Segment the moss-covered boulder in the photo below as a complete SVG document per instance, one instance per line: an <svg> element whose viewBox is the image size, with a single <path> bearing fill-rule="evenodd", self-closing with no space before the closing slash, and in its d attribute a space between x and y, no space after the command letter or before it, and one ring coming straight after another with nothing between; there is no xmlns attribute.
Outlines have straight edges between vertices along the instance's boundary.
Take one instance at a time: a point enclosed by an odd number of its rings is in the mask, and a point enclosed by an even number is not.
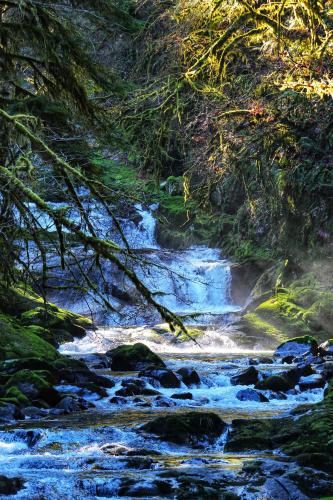
<svg viewBox="0 0 333 500"><path fill-rule="evenodd" d="M190 412L191 413L169 415L156 418L140 428L146 432L154 434L167 441L184 444L192 444L204 440L212 442L222 434L226 428L226 423L222 421L218 415L211 413Z"/></svg>
<svg viewBox="0 0 333 500"><path fill-rule="evenodd" d="M82 322L79 317L61 309L53 310L49 310L46 308L41 306L25 312L21 316L21 322L25 325L34 325L47 328L54 332L60 332L59 336L64 336L63 331L68 332L69 336L65 337L66 342L71 337L83 337L86 332L84 327L77 322ZM86 326L91 325L87 321Z"/></svg>
<svg viewBox="0 0 333 500"><path fill-rule="evenodd" d="M161 358L154 353L145 345L141 343L137 343L133 345L122 345L107 352L106 354L110 360L111 369L115 371L140 371L152 365L159 367L165 367L165 365Z"/></svg>
<svg viewBox="0 0 333 500"><path fill-rule="evenodd" d="M254 308L249 307L243 316L240 325L241 329L247 333L253 340L253 344L258 344L269 347L283 343L292 338L312 336L317 341L323 341L332 337L333 331L333 293L321 290L319 286L311 285L305 286L304 282L295 282L287 288L277 288L276 292L267 297L260 303L256 303Z"/></svg>
<svg viewBox="0 0 333 500"><path fill-rule="evenodd" d="M54 347L40 337L40 328L35 326L23 326L16 320L5 314L0 314L0 360L23 358L39 358L53 361L60 356Z"/></svg>

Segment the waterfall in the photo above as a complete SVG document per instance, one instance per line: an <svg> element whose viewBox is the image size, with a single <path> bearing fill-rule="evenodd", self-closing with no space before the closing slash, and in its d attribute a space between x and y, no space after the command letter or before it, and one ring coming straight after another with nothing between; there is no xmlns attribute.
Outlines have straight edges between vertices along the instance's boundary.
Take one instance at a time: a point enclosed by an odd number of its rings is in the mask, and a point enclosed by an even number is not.
<svg viewBox="0 0 333 500"><path fill-rule="evenodd" d="M190 316L192 320L203 324L214 323L213 316L219 323L226 314L238 311L240 309L231 302L230 294L231 282L231 274L229 262L222 258L220 250L201 246L195 246L185 250L168 250L161 248L156 239L156 219L153 212L159 207L156 203L147 208L138 203L133 206L133 210L127 218L118 217L124 235L130 247L136 251L137 261L134 265L134 270L142 281L155 295L157 301L185 319ZM156 324L159 320L157 313L146 306L140 306L136 303L137 293L132 284L108 262L102 261L104 280L96 273L91 276L101 287L108 283L113 291L106 297L117 312L107 313L100 305L96 305L95 298L65 291L54 295L49 298L63 307L81 313L93 312L98 322L110 325L133 325ZM98 236L107 239L111 239L123 247L124 243L113 221L99 202L83 199L82 204L87 214L94 225ZM46 214L41 214L33 204L28 204L42 227L50 232L56 231L53 222ZM52 207L66 209L68 217L77 224L84 227L82 216L78 210L61 203L52 203ZM57 269L55 280L62 281L65 273ZM80 247L77 251L81 257L89 258L89 254ZM53 257L53 261L59 258L50 256L49 262ZM128 300L133 297L134 301Z"/></svg>

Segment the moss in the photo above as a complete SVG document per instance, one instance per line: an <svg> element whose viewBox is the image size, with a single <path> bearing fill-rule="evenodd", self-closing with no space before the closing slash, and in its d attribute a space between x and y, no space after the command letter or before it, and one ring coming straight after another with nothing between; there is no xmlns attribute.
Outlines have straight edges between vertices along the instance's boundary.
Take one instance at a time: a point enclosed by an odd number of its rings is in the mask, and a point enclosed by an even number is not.
<svg viewBox="0 0 333 500"><path fill-rule="evenodd" d="M19 386L20 384L27 383L32 384L35 388L39 390L49 388L54 379L50 372L43 370L39 370L33 371L28 369L24 369L17 372L11 376L6 385L9 389L10 387Z"/></svg>
<svg viewBox="0 0 333 500"><path fill-rule="evenodd" d="M91 326L90 320L60 309L55 310L42 307L35 307L37 308L24 312L21 316L21 320L23 324L47 327L48 329L68 331L71 335L81 337L85 335L85 331L82 325Z"/></svg>
<svg viewBox="0 0 333 500"><path fill-rule="evenodd" d="M0 360L20 358L30 358L32 357L43 358L47 360L53 360L58 359L59 355L54 347L40 337L40 330L36 331L36 326L23 326L17 321L9 316L4 314L0 314Z"/></svg>
<svg viewBox="0 0 333 500"><path fill-rule="evenodd" d="M107 354L111 359L111 366L112 370L123 371L134 371L143 369L150 365L165 367L165 365L163 361L145 345L141 343L137 343L133 345L122 345L108 352Z"/></svg>
<svg viewBox="0 0 333 500"><path fill-rule="evenodd" d="M329 339L333 331L333 294L329 292L321 291L314 288L304 288L297 283L286 289L281 289L267 300L265 300L256 307L254 311L248 313L243 316L243 327L245 331L257 337L269 338L279 343L295 337L303 337L307 335L313 336L319 342Z"/></svg>
<svg viewBox="0 0 333 500"><path fill-rule="evenodd" d="M29 401L27 397L20 391L18 387L12 386L6 391L5 395L6 396L2 399L8 402L12 402L13 404L20 405L28 405Z"/></svg>

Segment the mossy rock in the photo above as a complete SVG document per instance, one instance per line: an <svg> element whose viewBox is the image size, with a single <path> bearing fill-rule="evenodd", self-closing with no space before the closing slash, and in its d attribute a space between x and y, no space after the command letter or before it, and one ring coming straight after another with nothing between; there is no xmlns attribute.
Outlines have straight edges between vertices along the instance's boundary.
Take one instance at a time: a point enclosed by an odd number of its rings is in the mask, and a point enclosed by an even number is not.
<svg viewBox="0 0 333 500"><path fill-rule="evenodd" d="M241 326L246 333L257 338L262 340L263 345L269 344L269 341L276 345L296 337L312 336L318 341L324 341L331 337L333 332L333 293L320 291L314 288L305 288L297 283L286 289L278 289L277 293L262 302L252 311L245 314L242 318Z"/></svg>
<svg viewBox="0 0 333 500"><path fill-rule="evenodd" d="M0 314L0 360L23 358L40 358L48 360L53 360L58 359L59 355L55 348L39 336L41 330L36 331L37 326L22 326L19 322L4 314Z"/></svg>
<svg viewBox="0 0 333 500"><path fill-rule="evenodd" d="M165 367L165 365L161 358L154 353L145 345L141 343L137 343L133 345L122 345L105 353L111 360L111 368L115 371L139 371L153 365L157 367Z"/></svg>
<svg viewBox="0 0 333 500"><path fill-rule="evenodd" d="M207 440L211 442L222 434L226 428L226 423L222 421L218 415L211 413L189 412L189 413L169 415L156 418L141 427L144 431L158 435L161 439L172 442L183 444L190 444L200 440Z"/></svg>
<svg viewBox="0 0 333 500"><path fill-rule="evenodd" d="M86 334L84 327L75 322L80 320L69 312L61 310L60 309L56 311L48 309L44 307L37 307L37 308L27 311L21 315L21 323L28 325L34 325L42 327L46 327L53 330L64 330L74 337L82 337Z"/></svg>
<svg viewBox="0 0 333 500"><path fill-rule="evenodd" d="M37 390L41 390L50 387L52 383L55 383L54 376L50 372L43 370L39 370L33 371L28 369L24 369L17 372L11 376L6 385L9 388L14 386L18 386L18 387L22 384L30 384L34 386Z"/></svg>
<svg viewBox="0 0 333 500"><path fill-rule="evenodd" d="M6 391L5 396L3 399L5 401L10 402L18 406L26 406L29 404L29 400L22 392L18 387L14 386L12 386Z"/></svg>

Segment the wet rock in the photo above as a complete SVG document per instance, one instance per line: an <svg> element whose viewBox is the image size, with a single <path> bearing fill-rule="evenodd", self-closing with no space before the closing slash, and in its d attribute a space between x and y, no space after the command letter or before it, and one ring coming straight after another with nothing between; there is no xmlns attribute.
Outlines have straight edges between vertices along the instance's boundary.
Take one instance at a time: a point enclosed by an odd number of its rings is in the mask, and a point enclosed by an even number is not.
<svg viewBox="0 0 333 500"><path fill-rule="evenodd" d="M303 494L297 486L291 481L284 477L280 478L268 478L265 482L263 489L264 490L264 494L263 498L277 499L282 500L307 500L310 498L308 496Z"/></svg>
<svg viewBox="0 0 333 500"><path fill-rule="evenodd" d="M201 384L200 378L198 374L194 369L188 368L180 368L176 373L180 375L182 380L186 386L187 385L189 387L193 385L197 386Z"/></svg>
<svg viewBox="0 0 333 500"><path fill-rule="evenodd" d="M287 395L282 392L280 392L266 391L265 395L271 400L285 400L287 399Z"/></svg>
<svg viewBox="0 0 333 500"><path fill-rule="evenodd" d="M241 401L248 401L265 402L269 402L268 398L261 393L253 389L245 389L237 392L236 397L238 399Z"/></svg>
<svg viewBox="0 0 333 500"><path fill-rule="evenodd" d="M112 296L122 301L123 302L129 303L133 303L133 299L131 295L127 292L121 289L115 285L112 285L111 292Z"/></svg>
<svg viewBox="0 0 333 500"><path fill-rule="evenodd" d="M142 448L135 449L120 445L116 443L112 443L101 446L101 449L104 453L116 456L141 456L160 455L160 453L154 450Z"/></svg>
<svg viewBox="0 0 333 500"><path fill-rule="evenodd" d="M291 355L295 357L301 356L305 354L310 351L314 354L316 354L318 348L318 344L314 338L310 336L305 336L301 337L297 337L293 339L287 341L283 343L278 347L274 353L274 357L283 357Z"/></svg>
<svg viewBox="0 0 333 500"><path fill-rule="evenodd" d="M46 416L48 413L49 412L45 409L32 406L30 406L23 409L22 412L24 415L25 416L33 419L36 418L40 418Z"/></svg>
<svg viewBox="0 0 333 500"><path fill-rule="evenodd" d="M125 480L123 484L118 491L118 496L124 496L132 498L147 498L170 494L172 491L172 487L169 482L160 480L156 480L152 482L145 481L137 482L131 479L129 480Z"/></svg>
<svg viewBox="0 0 333 500"><path fill-rule="evenodd" d="M56 406L60 401L62 397L58 390L52 387L48 387L40 390L38 394L38 398L44 401L50 406Z"/></svg>
<svg viewBox="0 0 333 500"><path fill-rule="evenodd" d="M42 432L38 430L31 430L17 429L19 430L15 431L15 436L19 439L25 442L29 447L33 447L43 436Z"/></svg>
<svg viewBox="0 0 333 500"><path fill-rule="evenodd" d="M107 352L106 355L110 360L110 364L113 371L136 371L143 370L152 365L159 367L166 367L163 361L145 345L141 343L137 343L133 345L123 345Z"/></svg>
<svg viewBox="0 0 333 500"><path fill-rule="evenodd" d="M189 444L197 442L199 440L207 440L211 442L222 434L226 428L226 423L221 420L219 416L213 413L190 412L189 413L169 415L156 418L141 427L144 431L158 436L164 440L182 444Z"/></svg>
<svg viewBox="0 0 333 500"><path fill-rule="evenodd" d="M293 384L284 377L281 375L273 375L271 376L266 378L258 382L255 386L256 389L264 390L268 390L276 392L283 392L292 389L293 385Z"/></svg>
<svg viewBox="0 0 333 500"><path fill-rule="evenodd" d="M250 366L250 367L244 370L233 376L232 376L230 380L232 385L252 385L257 383L258 381L258 375L259 375L257 370L254 366Z"/></svg>
<svg viewBox="0 0 333 500"><path fill-rule="evenodd" d="M121 384L122 388L118 390L115 394L118 396L124 396L122 397L141 395L149 396L153 396L160 395L160 392L146 387L146 382L140 379L131 378L133 379L123 380Z"/></svg>
<svg viewBox="0 0 333 500"><path fill-rule="evenodd" d="M268 357L262 357L258 359L260 365L261 364L273 364L274 362L272 358Z"/></svg>
<svg viewBox="0 0 333 500"><path fill-rule="evenodd" d="M83 367L79 369L71 368L67 368L63 369L59 372L61 379L72 384L80 386L88 383L92 383L106 388L111 388L115 386L115 382L109 378L98 375L90 371L87 367Z"/></svg>
<svg viewBox="0 0 333 500"><path fill-rule="evenodd" d="M109 402L112 404L123 405L127 404L127 399L124 397L119 396L115 396L111 398L110 398Z"/></svg>
<svg viewBox="0 0 333 500"><path fill-rule="evenodd" d="M173 399L186 400L191 400L193 399L193 395L190 393L178 393L171 395L172 400Z"/></svg>
<svg viewBox="0 0 333 500"><path fill-rule="evenodd" d="M110 362L109 358L105 355L99 353L95 353L93 354L89 354L84 356L81 360L82 361L88 364L89 364L90 368L95 369L100 369L109 368L110 366Z"/></svg>
<svg viewBox="0 0 333 500"><path fill-rule="evenodd" d="M154 462L153 461L150 457L136 456L131 456L133 457L129 457L126 461L126 467L128 468L140 470L149 469L151 468Z"/></svg>
<svg viewBox="0 0 333 500"><path fill-rule="evenodd" d="M306 364L302 364L285 372L280 373L280 376L284 377L292 386L295 386L299 381L301 377L305 377L310 375L314 373L314 371L311 365Z"/></svg>
<svg viewBox="0 0 333 500"><path fill-rule="evenodd" d="M314 453L306 453L298 455L295 459L297 463L303 466L307 467L311 467L321 469L329 473L333 474L333 457L324 453L316 452ZM329 494L333 494L333 485L332 490Z"/></svg>
<svg viewBox="0 0 333 500"><path fill-rule="evenodd" d="M164 407L168 408L171 407L176 406L176 402L171 399L164 396L157 396L154 401L154 405L158 407Z"/></svg>
<svg viewBox="0 0 333 500"><path fill-rule="evenodd" d="M8 374L13 374L21 370L25 370L26 369L34 371L39 370L47 371L56 376L56 371L53 367L51 363L39 358L25 358L23 359L18 359L6 361L1 367L1 371L3 371Z"/></svg>
<svg viewBox="0 0 333 500"><path fill-rule="evenodd" d="M80 384L81 390L80 394L83 395L87 392L91 394L95 394L99 396L100 398L104 398L108 396L108 395L107 391L103 388L92 382L86 382L88 383Z"/></svg>
<svg viewBox="0 0 333 500"><path fill-rule="evenodd" d="M24 485L24 481L22 478L12 477L14 478L9 478L5 476L1 475L0 478L0 495L15 495L18 491L22 489Z"/></svg>
<svg viewBox="0 0 333 500"><path fill-rule="evenodd" d="M9 403L1 403L0 410L0 423L7 423L14 420L22 419L25 417L24 416L21 411L16 405Z"/></svg>
<svg viewBox="0 0 333 500"><path fill-rule="evenodd" d="M68 414L74 412L87 409L90 407L95 406L91 404L93 403L88 403L88 402L81 398L75 398L71 396L65 396L56 406L56 408L64 410L64 412Z"/></svg>
<svg viewBox="0 0 333 500"><path fill-rule="evenodd" d="M299 381L299 387L301 391L304 391L317 388L323 388L325 384L325 379L319 374L312 374L312 375L301 377Z"/></svg>
<svg viewBox="0 0 333 500"><path fill-rule="evenodd" d="M295 358L293 355L286 355L288 356L284 356L281 360L282 363L287 364L292 364L294 362Z"/></svg>
<svg viewBox="0 0 333 500"><path fill-rule="evenodd" d="M160 385L165 388L180 388L181 384L175 373L173 371L166 368L157 368L153 367L140 372L138 376L147 378L154 386L156 382Z"/></svg>

